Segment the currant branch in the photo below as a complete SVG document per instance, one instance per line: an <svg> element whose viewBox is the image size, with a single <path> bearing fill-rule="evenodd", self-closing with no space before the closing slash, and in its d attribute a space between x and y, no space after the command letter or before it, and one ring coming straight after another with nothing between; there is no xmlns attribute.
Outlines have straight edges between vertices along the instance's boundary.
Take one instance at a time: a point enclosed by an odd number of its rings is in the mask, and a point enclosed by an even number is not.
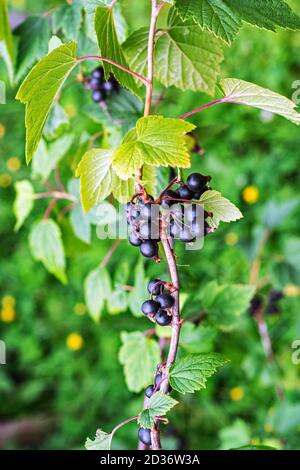
<svg viewBox="0 0 300 470"><path fill-rule="evenodd" d="M150 84L148 78L147 78L140 74L131 70L124 66L118 63L113 60L109 59L108 58L96 55L88 55L90 56L85 56L78 58L76 62L79 63L89 60L96 60L109 63L129 74L131 75L142 82L148 88Z"/></svg>

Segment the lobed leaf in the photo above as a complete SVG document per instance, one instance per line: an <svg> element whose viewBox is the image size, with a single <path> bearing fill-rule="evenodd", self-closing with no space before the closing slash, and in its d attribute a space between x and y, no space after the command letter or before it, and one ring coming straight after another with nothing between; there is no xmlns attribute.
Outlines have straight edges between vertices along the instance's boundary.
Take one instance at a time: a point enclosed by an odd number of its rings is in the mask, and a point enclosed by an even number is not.
<svg viewBox="0 0 300 470"><path fill-rule="evenodd" d="M240 29L241 23L239 15L235 10L231 8L231 0L228 2L221 0L175 0L175 6L180 16L184 20L192 18L198 25L207 29L218 37L222 38L227 44L231 44L231 43Z"/></svg>
<svg viewBox="0 0 300 470"><path fill-rule="evenodd" d="M203 205L204 210L212 213L212 217L209 218L209 222L212 227L217 228L220 222L226 222L228 223L242 218L243 216L239 209L231 202L229 200L222 196L220 192L213 190L209 190L203 193L199 201L200 204Z"/></svg>
<svg viewBox="0 0 300 470"><path fill-rule="evenodd" d="M110 450L111 446L112 437L113 437L112 433L106 433L100 429L96 431L96 436L94 440L92 440L89 438L86 439L85 448L88 450Z"/></svg>
<svg viewBox="0 0 300 470"><path fill-rule="evenodd" d="M217 370L217 369L229 361L226 358L220 354L216 353L203 353L199 354L190 354L179 360L170 368L169 378L170 384L173 389L181 393L193 393L198 390L202 389L206 387L207 378L213 375Z"/></svg>
<svg viewBox="0 0 300 470"><path fill-rule="evenodd" d="M190 167L190 157L184 137L186 133L194 129L194 125L182 120L160 117L162 116L150 116L141 118L137 122L136 127L130 131L125 137L122 144L114 151L113 158L113 167L119 177L126 180L133 176L134 172L146 163L155 166Z"/></svg>
<svg viewBox="0 0 300 470"><path fill-rule="evenodd" d="M28 75L22 84L17 94L16 98L26 105L25 123L26 127L26 161L29 163L37 148L43 132L44 127L52 105L60 90L64 82L77 63L76 60L76 42L69 42L55 49L37 63Z"/></svg>
<svg viewBox="0 0 300 470"><path fill-rule="evenodd" d="M123 343L119 352L119 361L124 367L125 378L127 386L130 391L138 393L148 385L153 379L155 369L160 360L160 354L159 347L156 341L144 335L140 332L122 332L121 337L122 343Z"/></svg>
<svg viewBox="0 0 300 470"><path fill-rule="evenodd" d="M142 411L139 416L138 421L140 427L149 429L153 426L156 417L165 416L178 402L170 396L165 394L160 391L158 391L152 395L148 403L147 408Z"/></svg>
<svg viewBox="0 0 300 470"><path fill-rule="evenodd" d="M34 189L30 181L26 180L22 180L15 183L16 196L13 207L13 211L15 215L16 219L15 231L19 230L30 213L33 207L34 203Z"/></svg>
<svg viewBox="0 0 300 470"><path fill-rule="evenodd" d="M31 230L29 238L30 249L32 254L35 259L42 262L48 271L59 279L64 284L68 283L65 271L65 255L59 226L52 220L43 220L35 223Z"/></svg>
<svg viewBox="0 0 300 470"><path fill-rule="evenodd" d="M229 78L221 80L220 86L225 96L224 101L247 105L261 109L281 116L298 125L300 124L300 114L295 109L297 104L285 97L268 89L264 88L252 83L237 79Z"/></svg>
<svg viewBox="0 0 300 470"><path fill-rule="evenodd" d="M99 46L102 56L110 59L127 68L129 68L124 54L118 39L113 9L105 6L99 6L96 11L95 18L95 29ZM117 67L106 62L103 62L103 66L106 78L112 73L122 86L128 89L138 96L139 93L135 81L131 75Z"/></svg>
<svg viewBox="0 0 300 470"><path fill-rule="evenodd" d="M84 281L84 292L86 304L90 315L95 321L99 320L100 316L106 300L109 298L111 291L111 283L109 274L107 270L103 267L99 267L91 271L87 276Z"/></svg>

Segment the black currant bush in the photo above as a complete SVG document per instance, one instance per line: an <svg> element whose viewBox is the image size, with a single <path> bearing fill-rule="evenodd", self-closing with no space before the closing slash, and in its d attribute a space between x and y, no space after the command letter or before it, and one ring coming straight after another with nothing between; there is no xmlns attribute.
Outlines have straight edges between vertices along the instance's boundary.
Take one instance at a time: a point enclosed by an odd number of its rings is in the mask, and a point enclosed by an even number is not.
<svg viewBox="0 0 300 470"><path fill-rule="evenodd" d="M262 10L260 1L220 1L220 9L211 0L201 2L180 0L148 0L152 7L148 27L133 31L125 39L121 17L122 0L111 0L88 5L85 1L62 7L79 19L78 34L62 20L64 10L54 13L50 12L52 33L64 33L51 39L48 52L31 68L37 57L29 61L26 68L31 69L18 90L17 99L26 105L26 160L42 178L47 190L38 194L28 180L19 182L15 209L18 230L30 212L35 200L50 199L42 220L35 223L30 234L30 245L33 256L63 283L67 282L65 259L60 227L51 217L59 201L69 202L57 219L69 210L74 230L83 241L90 240L90 225L98 223L95 209L106 201L113 210L112 200L125 205L129 242L147 261L163 264L165 273L147 283L140 279L140 261L136 269L137 284L144 286L144 292L130 291L131 303L138 303L139 316L152 322L156 332L169 330L167 345L161 352L154 340L139 332L123 334L120 356L131 391L145 390L144 408L137 415L126 420L109 433L98 430L94 441L87 439L86 448L98 450L109 449L114 434L122 425L137 420L140 448L161 449L160 433L166 420L165 416L178 402L173 397L203 389L208 378L229 360L221 354L210 351L178 355L181 332L184 328L180 305L179 263L177 252L185 248L196 258L204 237L218 231L221 222L229 223L243 218L240 210L217 190L212 177L192 170L190 137L196 126L188 120L193 115L220 104L233 103L257 108L264 112L277 114L299 125L300 117L294 102L268 89L237 78L227 78L219 80L218 95L211 102L168 118L156 112L164 94L155 103L154 86L158 82L166 89L173 87L183 91L201 92L214 96L223 56L223 48L230 46L244 22L272 30L279 28L300 29L300 20L283 1L268 2L268 8ZM201 292L204 309L212 311L212 327L230 332L237 322L238 314L252 302L251 307L268 359L275 364L263 314L280 312L281 293L273 290L264 304L254 296L257 279L258 256L253 268L249 285L219 286L216 280L209 283ZM77 79L92 95L91 112L104 124L92 138L71 140L58 133L63 118L58 103L64 91L63 87L77 66L81 68ZM125 288L131 288L118 277L114 282L116 287L112 295L111 281L105 269L107 261L118 245L116 240L101 265L87 276L85 283L88 308L96 321L105 301L113 313L121 311ZM57 165L60 148L75 148L72 169L81 182L73 178L66 188L61 180ZM13 69L13 46L7 23L6 5L1 2L0 41L4 48L7 67L11 76ZM237 315L229 318L221 314L227 302L237 309ZM82 8L84 13L84 42L80 34ZM55 187L49 186L48 178L52 170L55 174ZM46 137L57 132L59 137L48 145ZM171 182L164 177L164 168L172 169ZM145 364L150 366L150 375L141 373ZM166 24L160 28L160 13ZM24 77L24 70L18 70L17 75ZM271 227L262 242L267 242Z"/></svg>

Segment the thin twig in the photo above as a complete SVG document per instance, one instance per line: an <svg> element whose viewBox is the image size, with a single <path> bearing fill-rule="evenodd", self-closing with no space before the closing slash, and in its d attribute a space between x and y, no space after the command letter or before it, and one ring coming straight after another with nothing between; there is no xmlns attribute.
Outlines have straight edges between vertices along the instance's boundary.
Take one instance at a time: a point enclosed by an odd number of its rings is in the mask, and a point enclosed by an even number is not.
<svg viewBox="0 0 300 470"><path fill-rule="evenodd" d="M51 191L43 193L37 193L34 195L34 199L42 199L53 198L59 200L64 199L69 200L73 202L77 203L77 201L76 197L66 192L62 192L54 190L55 191Z"/></svg>
<svg viewBox="0 0 300 470"><path fill-rule="evenodd" d="M107 253L103 259L100 265L101 268L105 267L108 263L110 259L121 242L121 240L117 239L119 240L115 240L115 241L112 245Z"/></svg>
<svg viewBox="0 0 300 470"><path fill-rule="evenodd" d="M145 86L148 86L149 82L147 78L140 74L131 70L112 60L101 56L93 55L88 55L90 56L86 56L78 58L76 62L78 63L83 61L96 59L97 60L109 63L133 76L139 80L144 83Z"/></svg>
<svg viewBox="0 0 300 470"><path fill-rule="evenodd" d="M60 191L65 192L66 192L66 190L61 180L59 168L58 164L56 164L55 167L55 181L57 186Z"/></svg>
<svg viewBox="0 0 300 470"><path fill-rule="evenodd" d="M44 220L48 220L50 216L53 209L57 203L57 199L52 199L54 200L51 200L44 214Z"/></svg>

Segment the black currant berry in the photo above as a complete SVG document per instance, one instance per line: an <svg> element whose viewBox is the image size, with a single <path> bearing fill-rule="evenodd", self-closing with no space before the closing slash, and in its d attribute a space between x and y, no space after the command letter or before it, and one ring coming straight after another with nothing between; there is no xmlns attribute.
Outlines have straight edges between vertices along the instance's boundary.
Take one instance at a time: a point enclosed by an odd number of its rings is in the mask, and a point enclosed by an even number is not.
<svg viewBox="0 0 300 470"><path fill-rule="evenodd" d="M103 85L103 90L104 90L109 93L113 92L114 91L118 91L119 87L119 85L115 78L112 76L110 76L109 80L104 82Z"/></svg>
<svg viewBox="0 0 300 470"><path fill-rule="evenodd" d="M156 314L155 319L157 324L161 326L165 326L170 325L171 321L172 321L172 317L170 315L169 316L165 310L160 309Z"/></svg>
<svg viewBox="0 0 300 470"><path fill-rule="evenodd" d="M143 303L141 309L142 311L145 315L156 314L160 307L160 304L154 300L148 300Z"/></svg>
<svg viewBox="0 0 300 470"><path fill-rule="evenodd" d="M179 193L180 198L188 200L190 200L194 198L194 192L190 190L187 184L183 184L178 190L178 195Z"/></svg>
<svg viewBox="0 0 300 470"><path fill-rule="evenodd" d="M145 393L145 395L149 398L153 395L154 389L154 385L150 385L146 388Z"/></svg>
<svg viewBox="0 0 300 470"><path fill-rule="evenodd" d="M194 173L190 175L187 180L187 185L191 191L196 192L200 192L210 179L209 177L202 175L198 173Z"/></svg>
<svg viewBox="0 0 300 470"><path fill-rule="evenodd" d="M148 446L152 445L151 444L151 430L146 428L140 428L138 432L138 439L144 444Z"/></svg>
<svg viewBox="0 0 300 470"><path fill-rule="evenodd" d="M89 80L88 84L88 88L92 90L99 90L101 87L101 82L98 81L100 80L94 77L93 77Z"/></svg>
<svg viewBox="0 0 300 470"><path fill-rule="evenodd" d="M138 247L142 244L142 240L134 233L132 232L129 236L129 241L132 246Z"/></svg>
<svg viewBox="0 0 300 470"><path fill-rule="evenodd" d="M141 208L141 214L143 218L150 219L151 217L152 212L152 208L153 204L149 203L145 203Z"/></svg>
<svg viewBox="0 0 300 470"><path fill-rule="evenodd" d="M151 238L151 224L145 223L140 226L139 231L140 237L144 240L150 240Z"/></svg>
<svg viewBox="0 0 300 470"><path fill-rule="evenodd" d="M156 241L150 240L145 240L140 246L140 251L143 256L149 258L157 257L158 255L158 245Z"/></svg>
<svg viewBox="0 0 300 470"><path fill-rule="evenodd" d="M94 90L92 94L92 98L95 103L100 103L98 102L104 101L105 97L105 93L99 90Z"/></svg>
<svg viewBox="0 0 300 470"><path fill-rule="evenodd" d="M174 299L171 295L166 293L167 294L163 294L159 295L156 299L156 301L160 306L160 308L164 309L168 309L174 306Z"/></svg>
<svg viewBox="0 0 300 470"><path fill-rule="evenodd" d="M155 279L150 281L147 288L149 293L153 295L158 295L162 293L164 289L164 286L161 280L159 279Z"/></svg>
<svg viewBox="0 0 300 470"><path fill-rule="evenodd" d="M154 387L157 388L159 387L162 381L163 376L162 373L157 373L155 376L154 383Z"/></svg>
<svg viewBox="0 0 300 470"><path fill-rule="evenodd" d="M162 197L163 201L164 204L170 207L174 204L177 203L180 199L180 197L178 193L172 190L167 190ZM165 199L167 198L173 198L171 199Z"/></svg>
<svg viewBox="0 0 300 470"><path fill-rule="evenodd" d="M92 75L91 73L92 78L101 79L105 78L104 77L104 71L102 67L97 67L97 68L93 70Z"/></svg>

